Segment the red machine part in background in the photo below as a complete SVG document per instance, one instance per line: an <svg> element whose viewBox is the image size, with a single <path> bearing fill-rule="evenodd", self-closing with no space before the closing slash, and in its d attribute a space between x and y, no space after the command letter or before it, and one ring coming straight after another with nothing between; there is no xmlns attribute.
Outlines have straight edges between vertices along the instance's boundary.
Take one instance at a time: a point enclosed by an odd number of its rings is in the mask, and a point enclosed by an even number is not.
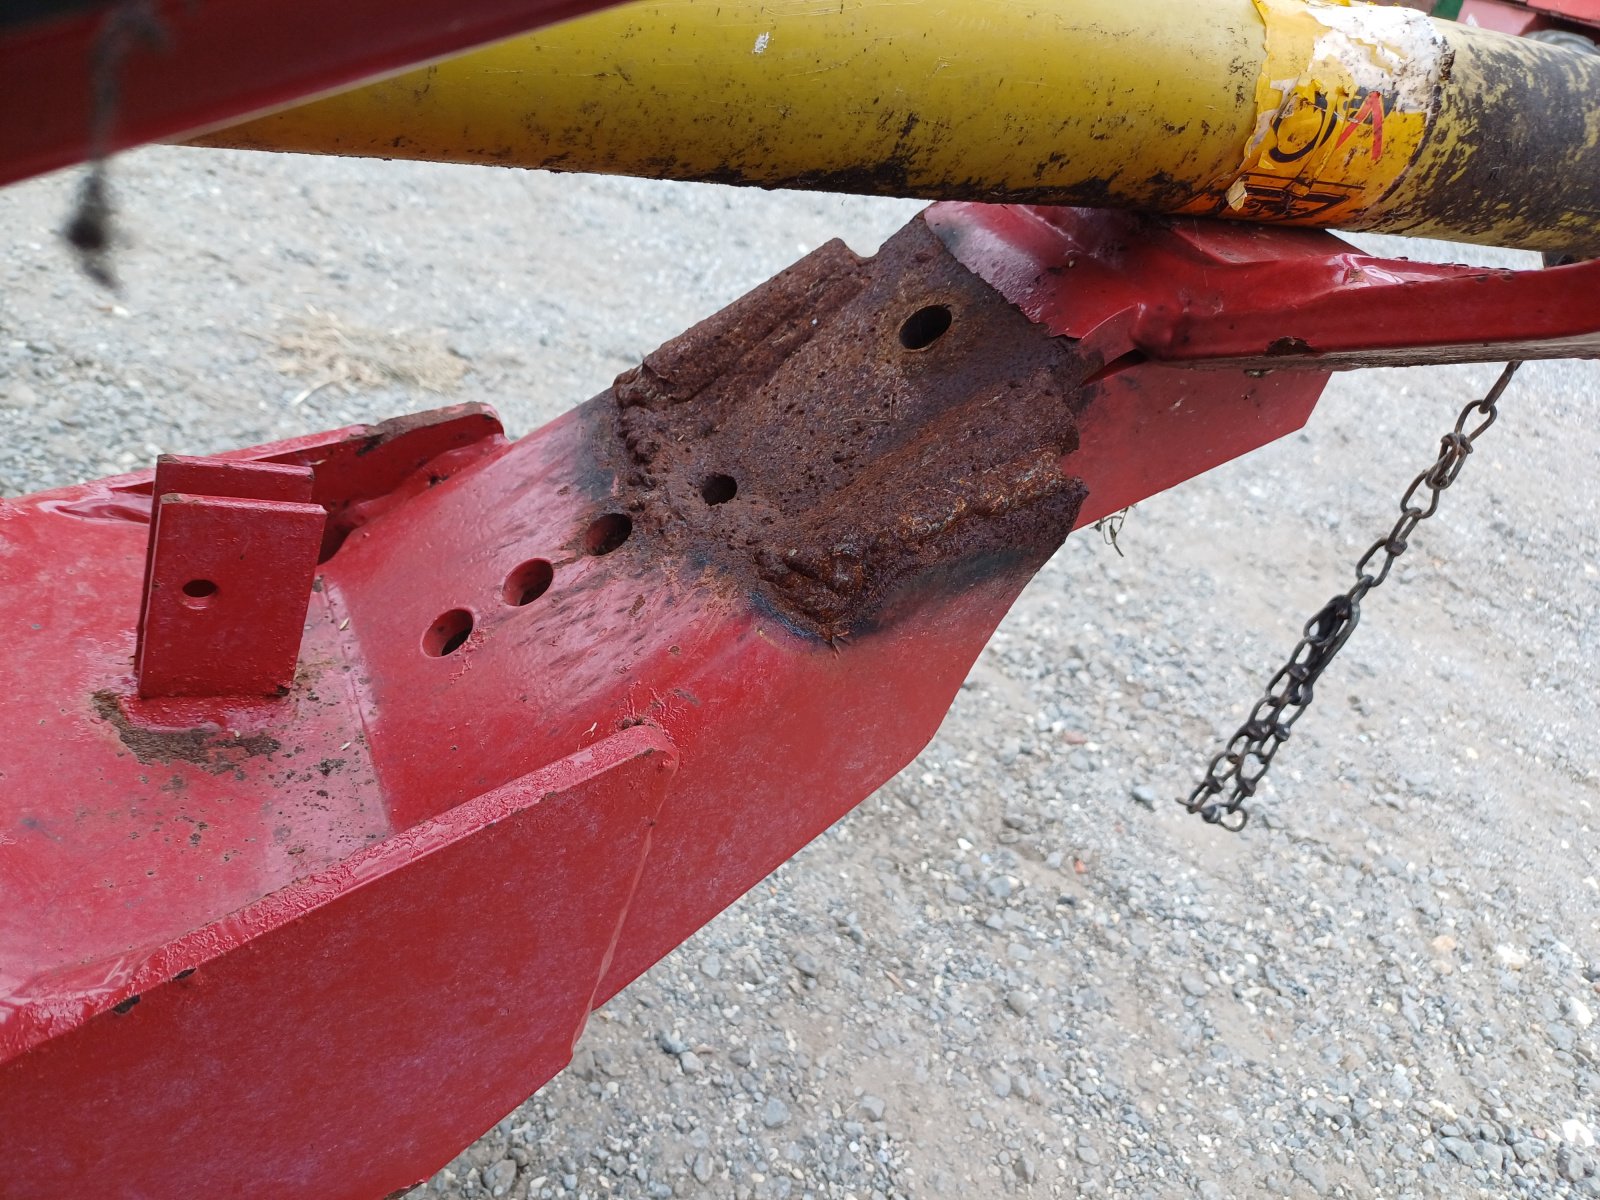
<svg viewBox="0 0 1600 1200"><path fill-rule="evenodd" d="M1544 30L1579 28L1592 41L1600 31L1600 0L1528 0L1521 2L1506 0L1463 0L1458 6L1457 20L1500 32L1524 36Z"/></svg>
<svg viewBox="0 0 1600 1200"><path fill-rule="evenodd" d="M387 72L395 71L602 7L600 0L410 0L401 12L380 0L344 0L333 4L302 0L152 0L146 3L24 0L20 15L0 12L0 77L4 77L9 110L0 121L0 185L123 149L217 125Z"/></svg>

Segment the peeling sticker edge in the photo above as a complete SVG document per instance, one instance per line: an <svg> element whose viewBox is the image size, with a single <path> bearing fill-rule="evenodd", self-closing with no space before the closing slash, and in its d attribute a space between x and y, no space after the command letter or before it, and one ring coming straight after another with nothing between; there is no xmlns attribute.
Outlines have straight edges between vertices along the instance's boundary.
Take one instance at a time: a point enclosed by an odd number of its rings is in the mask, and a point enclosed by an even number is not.
<svg viewBox="0 0 1600 1200"><path fill-rule="evenodd" d="M1238 169L1206 186L1181 212L1285 223L1340 224L1391 192L1418 158L1434 124L1451 47L1427 15L1406 7L1349 6L1348 0L1253 0L1264 27L1265 54L1256 89L1257 117Z"/></svg>

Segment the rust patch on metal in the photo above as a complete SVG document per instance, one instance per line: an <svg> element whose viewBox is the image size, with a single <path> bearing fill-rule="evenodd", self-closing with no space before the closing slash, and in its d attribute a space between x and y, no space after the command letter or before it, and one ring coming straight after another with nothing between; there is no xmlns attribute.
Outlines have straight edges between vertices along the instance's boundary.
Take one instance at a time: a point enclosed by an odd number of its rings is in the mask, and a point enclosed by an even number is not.
<svg viewBox="0 0 1600 1200"><path fill-rule="evenodd" d="M131 721L121 707L117 693L101 690L92 696L96 714L116 729L120 739L141 763L169 765L176 761L192 763L212 774L222 775L237 769L245 759L272 755L281 749L280 741L263 732L237 737L219 729L160 730L140 726Z"/></svg>
<svg viewBox="0 0 1600 1200"><path fill-rule="evenodd" d="M905 587L1023 563L1036 570L1071 529L1086 490L1060 463L1078 445L1073 413L1091 369L1068 339L1053 338L959 264L919 219L865 261L834 241L658 351L618 379L611 392L618 492L639 534L663 541L667 551L726 571L798 625L832 639L859 630Z"/></svg>

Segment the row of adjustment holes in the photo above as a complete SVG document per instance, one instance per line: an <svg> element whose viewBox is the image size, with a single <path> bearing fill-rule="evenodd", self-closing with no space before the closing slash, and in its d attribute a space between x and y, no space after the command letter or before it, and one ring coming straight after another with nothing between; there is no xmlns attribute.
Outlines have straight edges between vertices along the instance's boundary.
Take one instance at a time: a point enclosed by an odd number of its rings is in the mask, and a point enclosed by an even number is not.
<svg viewBox="0 0 1600 1200"><path fill-rule="evenodd" d="M928 305L911 313L900 326L899 339L905 349L914 351L928 348L948 331L954 316L946 305ZM522 607L541 597L553 582L553 566L546 560L534 559L520 565L506 578L501 596L509 606ZM475 623L472 614L465 609L453 609L439 617L424 636L424 650L431 656L440 657L453 653L465 643ZM584 534L584 551L594 557L608 554L623 545L632 533L632 520L624 514L610 513L595 519ZM731 476L717 472L704 478L699 491L707 506L718 506L737 496L737 481ZM207 606L219 588L211 580L195 579L183 585L184 602L193 609Z"/></svg>
<svg viewBox="0 0 1600 1200"><path fill-rule="evenodd" d="M554 581L554 567L547 559L537 558L522 563L508 574L501 588L501 598L509 607L523 607L542 597ZM466 608L455 608L441 614L423 635L422 648L431 657L443 657L452 654L466 643L475 625L474 615ZM585 553L596 557L608 554L621 547L632 534L632 521L626 514L609 513L596 518L585 531L582 542Z"/></svg>
<svg viewBox="0 0 1600 1200"><path fill-rule="evenodd" d="M954 317L948 306L937 304L918 309L905 319L899 330L899 341L906 350L916 351L928 348L950 329ZM547 560L534 559L520 565L508 575L501 592L506 604L516 607L527 605L544 594L553 581L553 567ZM464 646L475 625L471 611L459 608L450 610L438 618L423 637L423 648L428 655L443 658ZM608 554L623 545L632 533L632 521L626 514L610 513L595 519L583 535L584 551L593 557ZM730 475L715 472L703 478L700 487L701 498L709 506L718 506L736 498L738 482Z"/></svg>

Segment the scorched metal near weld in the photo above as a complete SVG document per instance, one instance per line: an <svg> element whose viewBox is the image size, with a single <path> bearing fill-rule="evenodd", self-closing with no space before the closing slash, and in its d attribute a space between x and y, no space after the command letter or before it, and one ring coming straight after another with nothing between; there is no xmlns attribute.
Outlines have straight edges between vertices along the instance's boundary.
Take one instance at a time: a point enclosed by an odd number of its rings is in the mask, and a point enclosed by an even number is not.
<svg viewBox="0 0 1600 1200"><path fill-rule="evenodd" d="M620 454L615 469L636 530L658 539L664 551L727 573L790 619L834 639L864 630L902 586L955 586L1000 561L1036 569L1073 527L1085 489L1061 467L1063 456L1078 448L1074 414L1089 367L1069 340L1051 337L955 260L922 221L915 221L866 261L835 240L666 346L617 380L611 393Z"/></svg>

